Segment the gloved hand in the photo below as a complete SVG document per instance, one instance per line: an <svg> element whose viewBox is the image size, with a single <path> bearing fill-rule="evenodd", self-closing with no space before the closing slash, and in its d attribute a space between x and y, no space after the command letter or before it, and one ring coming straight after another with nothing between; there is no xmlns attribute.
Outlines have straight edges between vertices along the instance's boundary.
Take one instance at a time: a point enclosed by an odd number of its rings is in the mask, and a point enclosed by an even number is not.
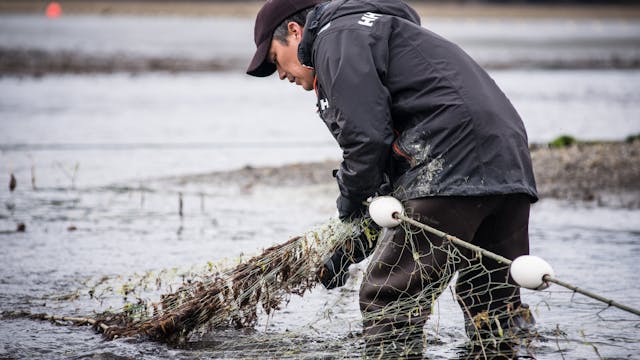
<svg viewBox="0 0 640 360"><path fill-rule="evenodd" d="M354 220L367 215L367 206L362 203L364 199L358 200L359 199L350 198L340 194L336 201L339 219L342 221L349 220ZM375 193L370 195L373 197L386 195L390 194L393 190L391 183L387 175L384 173L384 180ZM332 171L333 178L336 178L340 188L340 172L337 168Z"/></svg>
<svg viewBox="0 0 640 360"><path fill-rule="evenodd" d="M352 263L342 250L343 249L337 249L332 256L325 261L316 274L317 277L326 289L331 289L343 286L347 281L349 277L348 268Z"/></svg>
<svg viewBox="0 0 640 360"><path fill-rule="evenodd" d="M380 227L375 224L371 219L367 218L359 226L363 226L360 233L356 236L346 240L344 244L336 249L332 256L326 260L317 272L316 275L319 280L327 289L331 289L342 286L345 284L349 277L348 269L351 264L359 263L370 255L374 250L380 234Z"/></svg>
<svg viewBox="0 0 640 360"><path fill-rule="evenodd" d="M367 210L366 206L360 201L355 200L339 195L336 201L338 212L338 216L341 221L349 220L353 220L361 217L365 215Z"/></svg>
<svg viewBox="0 0 640 360"><path fill-rule="evenodd" d="M337 208L338 212L338 216L341 221L349 220L353 220L364 215L366 212L366 208L361 202L354 199L348 198L340 194L336 201ZM332 169L332 175L340 184L340 171L337 169Z"/></svg>

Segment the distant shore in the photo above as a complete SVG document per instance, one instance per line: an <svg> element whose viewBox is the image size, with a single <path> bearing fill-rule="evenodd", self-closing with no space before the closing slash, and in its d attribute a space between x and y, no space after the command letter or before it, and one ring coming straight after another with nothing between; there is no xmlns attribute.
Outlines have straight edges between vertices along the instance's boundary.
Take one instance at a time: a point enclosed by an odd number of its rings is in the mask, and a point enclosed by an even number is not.
<svg viewBox="0 0 640 360"><path fill-rule="evenodd" d="M488 17L532 17L539 18L543 17L560 18L609 18L636 19L640 18L640 5L581 5L559 4L532 5L528 4L438 4L422 2L409 2L418 12L422 18L437 17L465 18ZM69 0L61 2L63 7L63 14L142 15L214 16L254 17L263 3L259 1L94 1ZM1 0L0 5L0 13L43 13L48 2L32 0Z"/></svg>
<svg viewBox="0 0 640 360"><path fill-rule="evenodd" d="M531 145L531 154L538 191L541 199L549 198L593 203L597 205L630 208L640 208L640 138L632 141L588 143L581 143L565 147L550 147L546 145ZM237 170L182 177L177 180L183 183L196 182L203 182L223 184L234 184L242 188L249 189L258 186L297 186L333 184L334 180L330 171L338 166L338 161L325 161L321 162L293 164L279 167L247 167Z"/></svg>
<svg viewBox="0 0 640 360"><path fill-rule="evenodd" d="M58 74L93 74L165 72L173 73L233 71L244 72L247 59L252 55L250 24L261 6L262 1L94 1L64 0L62 4L62 18L52 22L68 20L69 32L65 33L58 27L53 27L52 43L43 45L39 42L32 42L23 34L30 34L32 29L15 25L19 18L9 21L12 27L3 28L5 32L20 34L25 40L20 43L5 40L0 46L0 76L44 76ZM454 27L459 22L463 28L471 28L463 37L467 46L483 46L497 55L478 59L480 65L489 70L515 69L624 70L640 70L640 58L636 52L624 50L637 48L638 41L624 31L617 37L599 39L599 32L608 31L607 24L615 23L617 27L640 23L640 5L540 5L436 4L425 2L412 2L427 27L430 22L444 21ZM211 52L208 58L192 56L188 53L172 52L168 48L158 53L136 51L135 47L122 48L112 41L103 51L87 52L84 47L63 46L64 42L90 43L92 39L82 37L84 20L73 15L97 15L99 19L93 19L107 32L105 25L110 23L110 16L127 17L180 16L189 19L200 17L215 24L215 18L233 18L246 26L247 34L242 40L246 42L247 52L224 57ZM583 19L596 36L592 39L582 38L562 39L563 32L548 39L542 36L538 39L510 38L506 33L521 22L541 22L539 26L545 26L547 19L559 20L568 30ZM47 1L23 0L0 0L0 15L6 16L28 14L42 17L36 21L41 32L33 35L44 38L42 31L48 21L44 16ZM475 38L473 24L482 24L486 21L506 23L501 30L488 37ZM167 29L174 34L190 37L186 26ZM539 56L532 56L527 49L543 48ZM139 38L141 48L150 37ZM538 26L528 25L532 32L538 32ZM510 56L500 56L500 52L508 52ZM212 34L212 45L217 35Z"/></svg>
<svg viewBox="0 0 640 360"><path fill-rule="evenodd" d="M108 74L121 73L133 75L154 72L164 72L173 74L182 73L197 73L226 71L231 72L244 73L246 58L221 58L199 59L176 56L144 56L118 53L108 54L87 54L68 50L52 51L40 49L8 48L0 48L0 76L16 76L39 77L58 74ZM579 60L558 58L542 60L528 60L518 59L510 61L498 59L494 61L481 61L480 65L487 70L521 69L574 70L635 70L640 69L640 57L621 59L614 56Z"/></svg>

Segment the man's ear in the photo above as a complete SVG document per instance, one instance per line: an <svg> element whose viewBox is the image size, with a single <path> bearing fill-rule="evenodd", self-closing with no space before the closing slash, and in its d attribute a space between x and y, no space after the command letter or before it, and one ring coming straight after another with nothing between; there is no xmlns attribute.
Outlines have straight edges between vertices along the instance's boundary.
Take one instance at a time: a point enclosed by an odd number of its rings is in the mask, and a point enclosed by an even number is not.
<svg viewBox="0 0 640 360"><path fill-rule="evenodd" d="M287 24L287 26L289 35L293 35L297 38L301 38L303 29L303 27L297 23L293 21L292 21Z"/></svg>

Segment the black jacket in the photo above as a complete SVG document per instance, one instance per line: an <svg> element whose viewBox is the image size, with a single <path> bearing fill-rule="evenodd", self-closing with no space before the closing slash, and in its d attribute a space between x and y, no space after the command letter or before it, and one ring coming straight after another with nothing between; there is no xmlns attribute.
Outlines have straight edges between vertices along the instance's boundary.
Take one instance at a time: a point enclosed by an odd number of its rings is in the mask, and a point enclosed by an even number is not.
<svg viewBox="0 0 640 360"><path fill-rule="evenodd" d="M395 197L407 199L429 196L466 196L520 193L528 194L533 202L537 196L525 128L516 110L488 74L459 47L421 26L419 18L415 11L399 0L336 0L317 6L309 15L299 49L299 58L303 64L315 68L319 113L344 152L337 178L342 196L358 202L374 194L387 179L391 182Z"/></svg>

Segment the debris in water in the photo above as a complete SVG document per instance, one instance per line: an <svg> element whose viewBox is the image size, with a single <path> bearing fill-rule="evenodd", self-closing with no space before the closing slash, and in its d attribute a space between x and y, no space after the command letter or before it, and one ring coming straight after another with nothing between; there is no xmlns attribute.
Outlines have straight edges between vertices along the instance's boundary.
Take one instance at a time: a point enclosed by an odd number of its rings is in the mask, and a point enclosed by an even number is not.
<svg viewBox="0 0 640 360"><path fill-rule="evenodd" d="M12 193L15 189L17 185L17 182L15 177L13 173L10 174L10 179L9 188Z"/></svg>
<svg viewBox="0 0 640 360"><path fill-rule="evenodd" d="M37 190L36 183L35 170L35 166L32 165L31 168L31 182L32 188L33 190Z"/></svg>

